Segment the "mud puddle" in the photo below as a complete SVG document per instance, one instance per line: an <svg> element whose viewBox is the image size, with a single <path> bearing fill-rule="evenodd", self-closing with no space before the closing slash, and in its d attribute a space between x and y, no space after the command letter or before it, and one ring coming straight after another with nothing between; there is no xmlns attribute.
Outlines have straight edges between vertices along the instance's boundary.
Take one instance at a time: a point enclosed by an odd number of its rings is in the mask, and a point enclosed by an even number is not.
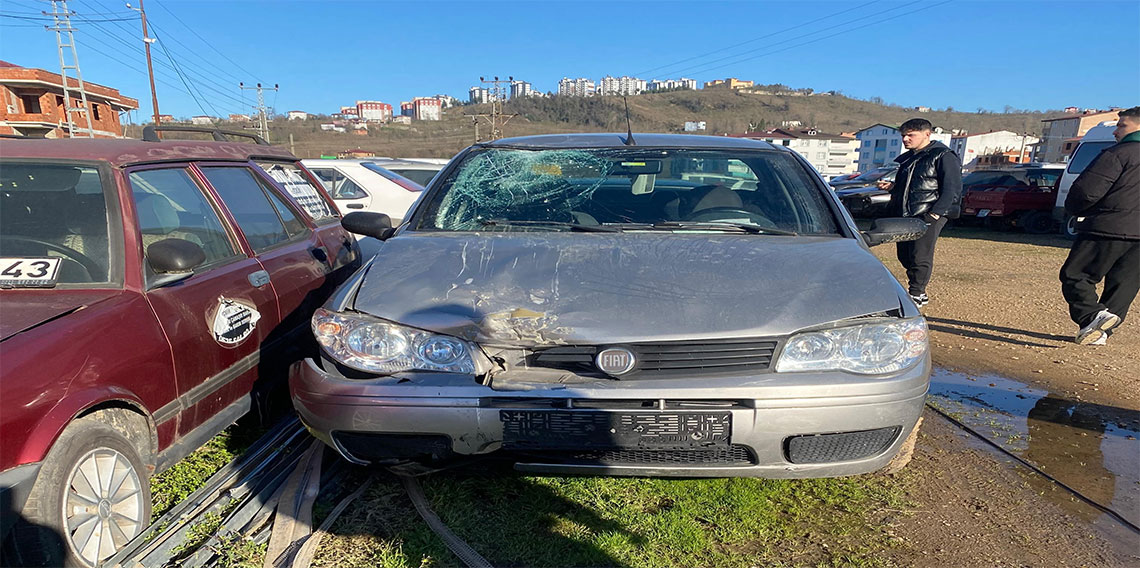
<svg viewBox="0 0 1140 568"><path fill-rule="evenodd" d="M1140 525L1140 411L1073 400L1004 377L983 374L969 375L935 368L931 378L929 402L1004 449L1028 462L1097 503L1112 510L1134 525ZM1042 486L1042 497L1058 501L1067 511L1119 536L1124 526L1111 516L1081 502L1063 489Z"/></svg>

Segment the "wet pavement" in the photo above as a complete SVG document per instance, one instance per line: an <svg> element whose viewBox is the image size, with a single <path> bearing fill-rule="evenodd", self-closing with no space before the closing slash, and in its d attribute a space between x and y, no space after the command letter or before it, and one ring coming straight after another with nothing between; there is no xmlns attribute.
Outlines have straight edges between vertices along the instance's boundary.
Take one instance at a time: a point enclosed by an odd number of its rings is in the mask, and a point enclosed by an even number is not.
<svg viewBox="0 0 1140 568"><path fill-rule="evenodd" d="M934 369L928 402L1014 455L1018 456L1093 501L1112 510L1134 525L1140 525L1140 410L1127 409L1068 399L1014 380L994 375L957 373L942 369ZM1044 497L1055 501L1072 514L1114 533L1125 526L1111 516L1077 500L1066 491L1043 487L1041 491Z"/></svg>

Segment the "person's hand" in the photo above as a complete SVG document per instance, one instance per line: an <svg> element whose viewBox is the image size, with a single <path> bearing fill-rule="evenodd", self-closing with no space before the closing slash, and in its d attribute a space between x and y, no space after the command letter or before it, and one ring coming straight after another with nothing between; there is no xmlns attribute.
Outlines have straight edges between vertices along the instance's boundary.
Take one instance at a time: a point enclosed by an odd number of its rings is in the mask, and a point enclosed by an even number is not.
<svg viewBox="0 0 1140 568"><path fill-rule="evenodd" d="M875 183L879 189L889 191L892 189L894 184L892 182L884 181L879 181Z"/></svg>
<svg viewBox="0 0 1140 568"><path fill-rule="evenodd" d="M932 213L928 213L924 215L924 220L928 223L933 223L937 221L940 217L940 215Z"/></svg>

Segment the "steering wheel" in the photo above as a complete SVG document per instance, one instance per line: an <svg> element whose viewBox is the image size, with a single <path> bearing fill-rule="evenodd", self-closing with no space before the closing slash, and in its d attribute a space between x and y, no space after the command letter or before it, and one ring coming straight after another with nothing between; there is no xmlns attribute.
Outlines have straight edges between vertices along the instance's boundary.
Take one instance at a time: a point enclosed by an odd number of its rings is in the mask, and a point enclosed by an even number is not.
<svg viewBox="0 0 1140 568"><path fill-rule="evenodd" d="M93 278L97 274L103 274L104 270L94 260L71 248L60 244L24 236L18 235L0 235L0 241L14 241L34 244L67 256L69 259L74 261L81 265L87 271L89 276Z"/></svg>
<svg viewBox="0 0 1140 568"><path fill-rule="evenodd" d="M734 207L713 207L711 208L701 209L692 213L684 219L685 221L704 222L727 221L732 220L747 219L747 222L759 226L771 228L775 229L779 228L775 223L763 214Z"/></svg>

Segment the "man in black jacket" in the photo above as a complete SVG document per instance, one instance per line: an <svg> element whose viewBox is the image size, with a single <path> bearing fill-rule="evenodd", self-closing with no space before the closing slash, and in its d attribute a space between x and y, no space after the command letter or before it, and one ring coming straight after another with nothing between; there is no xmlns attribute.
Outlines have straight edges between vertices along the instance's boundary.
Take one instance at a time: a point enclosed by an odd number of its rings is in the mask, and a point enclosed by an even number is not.
<svg viewBox="0 0 1140 568"><path fill-rule="evenodd" d="M1063 296L1069 305L1070 317L1081 327L1075 338L1076 343L1084 345L1104 345L1112 329L1122 322L1140 287L1140 105L1120 112L1114 135L1118 143L1100 153L1072 184L1065 202L1065 211L1077 217L1077 237L1060 272ZM1096 286L1103 279L1105 283L1103 293L1098 299Z"/></svg>
<svg viewBox="0 0 1140 568"><path fill-rule="evenodd" d="M919 308L930 302L925 290L931 278L936 240L948 219L959 216L962 188L961 159L941 142L931 140L932 124L924 119L916 118L904 122L899 129L903 136L903 145L908 151L894 159L900 164L894 183L880 182L878 187L890 190L891 198L888 209L893 216L922 218L929 225L925 233L918 241L897 242L897 258L906 270L909 294Z"/></svg>

